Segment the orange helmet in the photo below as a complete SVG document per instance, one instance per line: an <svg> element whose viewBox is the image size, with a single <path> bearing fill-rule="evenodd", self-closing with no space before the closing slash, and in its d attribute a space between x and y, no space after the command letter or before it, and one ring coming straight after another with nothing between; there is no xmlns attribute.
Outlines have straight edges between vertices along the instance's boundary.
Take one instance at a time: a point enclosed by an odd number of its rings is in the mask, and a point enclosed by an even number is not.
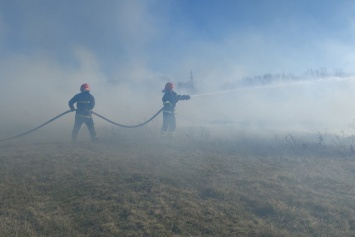
<svg viewBox="0 0 355 237"><path fill-rule="evenodd" d="M82 84L80 88L80 91L83 91L81 92L86 91L90 91L90 87L89 84L85 83L86 84Z"/></svg>
<svg viewBox="0 0 355 237"><path fill-rule="evenodd" d="M169 82L165 84L165 90L172 90L174 88L174 84L170 82Z"/></svg>

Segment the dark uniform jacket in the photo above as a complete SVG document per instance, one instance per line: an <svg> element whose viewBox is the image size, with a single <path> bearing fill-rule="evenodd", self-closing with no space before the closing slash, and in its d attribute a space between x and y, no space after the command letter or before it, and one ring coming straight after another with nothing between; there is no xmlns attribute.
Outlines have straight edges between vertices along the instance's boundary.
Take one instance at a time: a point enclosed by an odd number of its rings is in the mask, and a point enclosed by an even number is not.
<svg viewBox="0 0 355 237"><path fill-rule="evenodd" d="M69 106L71 110L75 110L74 105L75 102L77 107L76 113L76 116L83 117L90 117L91 115L91 110L94 108L95 104L95 100L93 96L91 95L89 91L85 91L75 95L69 102Z"/></svg>
<svg viewBox="0 0 355 237"><path fill-rule="evenodd" d="M162 90L164 91L161 91L165 93L162 99L164 107L163 112L170 113L174 113L176 105L176 103L180 100L188 100L189 98L189 96L185 95L177 95L177 93L173 91L168 91Z"/></svg>

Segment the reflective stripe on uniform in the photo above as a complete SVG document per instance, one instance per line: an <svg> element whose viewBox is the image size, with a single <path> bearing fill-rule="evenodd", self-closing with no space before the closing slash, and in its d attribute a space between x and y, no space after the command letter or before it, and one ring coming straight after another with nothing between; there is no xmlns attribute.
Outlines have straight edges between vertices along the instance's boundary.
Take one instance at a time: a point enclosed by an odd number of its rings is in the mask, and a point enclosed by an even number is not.
<svg viewBox="0 0 355 237"><path fill-rule="evenodd" d="M172 103L169 101L165 101L164 103L165 107L167 105L172 106Z"/></svg>
<svg viewBox="0 0 355 237"><path fill-rule="evenodd" d="M84 115L76 114L77 117L87 118L91 118L91 115L87 116L88 115Z"/></svg>
<svg viewBox="0 0 355 237"><path fill-rule="evenodd" d="M89 101L77 101L77 103L88 104L91 102Z"/></svg>
<svg viewBox="0 0 355 237"><path fill-rule="evenodd" d="M170 113L172 114L175 113L169 110L163 110L164 113Z"/></svg>

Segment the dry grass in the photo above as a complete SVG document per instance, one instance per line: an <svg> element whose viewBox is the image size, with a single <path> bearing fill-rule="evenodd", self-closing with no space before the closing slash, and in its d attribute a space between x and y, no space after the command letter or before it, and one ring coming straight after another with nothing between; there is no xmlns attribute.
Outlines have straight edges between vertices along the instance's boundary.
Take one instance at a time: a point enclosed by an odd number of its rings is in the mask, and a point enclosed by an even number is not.
<svg viewBox="0 0 355 237"><path fill-rule="evenodd" d="M213 139L206 129L194 130L188 129L173 140L161 139L152 132L144 130L119 130L104 136L102 142L93 145L84 140L76 145L64 142L31 142L14 141L1 144L0 167L0 236L188 236L355 236L355 157L347 145L324 141L320 144L319 139L308 140L286 136L266 139L246 136L230 139Z"/></svg>

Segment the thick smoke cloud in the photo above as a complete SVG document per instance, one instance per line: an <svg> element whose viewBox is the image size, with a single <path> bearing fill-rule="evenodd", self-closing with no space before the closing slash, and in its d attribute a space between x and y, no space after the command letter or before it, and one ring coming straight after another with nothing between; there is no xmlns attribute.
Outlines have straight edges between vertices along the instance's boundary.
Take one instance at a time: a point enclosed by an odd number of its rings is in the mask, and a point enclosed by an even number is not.
<svg viewBox="0 0 355 237"><path fill-rule="evenodd" d="M69 1L50 2L30 1L3 1L0 5L0 48L3 52L0 57L0 76L2 84L0 96L2 115L0 121L2 134L15 134L40 123L68 109L68 100L79 91L81 83L89 83L96 98L97 104L95 111L116 121L127 124L136 124L149 117L161 108L161 91L168 80L176 83L189 81L192 69L198 94L226 89L224 85L237 82L247 76L269 73L289 72L299 74L310 68L326 67L330 70L337 67L350 72L355 61L353 44L344 37L351 28L352 16L348 14L345 7L340 9L333 15L334 21L346 23L344 28L337 30L339 37L329 35L321 23L311 18L312 14L298 16L292 11L289 18L281 10L293 10L283 3L276 13L271 11L265 18L260 19L256 11L252 25L247 19L233 19L234 14L218 14L224 9L208 9L203 13L198 3L188 3L184 1L88 1L83 5ZM232 125L241 128L288 130L297 129L317 131L324 130L353 132L349 126L355 116L352 107L354 84L352 79L346 79L297 85L279 86L192 97L191 101L178 103L178 126ZM226 1L229 9L249 8L258 2L242 5L237 1L233 3ZM71 130L72 117L68 116L57 124ZM181 94L192 94L189 90L177 86L176 91ZM351 3L346 3L347 8L351 9ZM312 30L320 30L316 35ZM343 17L344 13L351 18Z"/></svg>
<svg viewBox="0 0 355 237"><path fill-rule="evenodd" d="M293 131L295 130L307 132L337 132L344 131L350 135L352 131L351 124L354 118L354 112L352 106L355 97L353 93L355 86L354 78L333 78L322 80L306 80L302 82L294 83L293 82L256 87L252 87L248 89L241 89L231 90L230 92L204 96L194 98L194 103L199 102L202 106L197 106L197 114L203 114L203 111L211 111L203 120L218 124L235 125L236 127L254 129L274 131Z"/></svg>

